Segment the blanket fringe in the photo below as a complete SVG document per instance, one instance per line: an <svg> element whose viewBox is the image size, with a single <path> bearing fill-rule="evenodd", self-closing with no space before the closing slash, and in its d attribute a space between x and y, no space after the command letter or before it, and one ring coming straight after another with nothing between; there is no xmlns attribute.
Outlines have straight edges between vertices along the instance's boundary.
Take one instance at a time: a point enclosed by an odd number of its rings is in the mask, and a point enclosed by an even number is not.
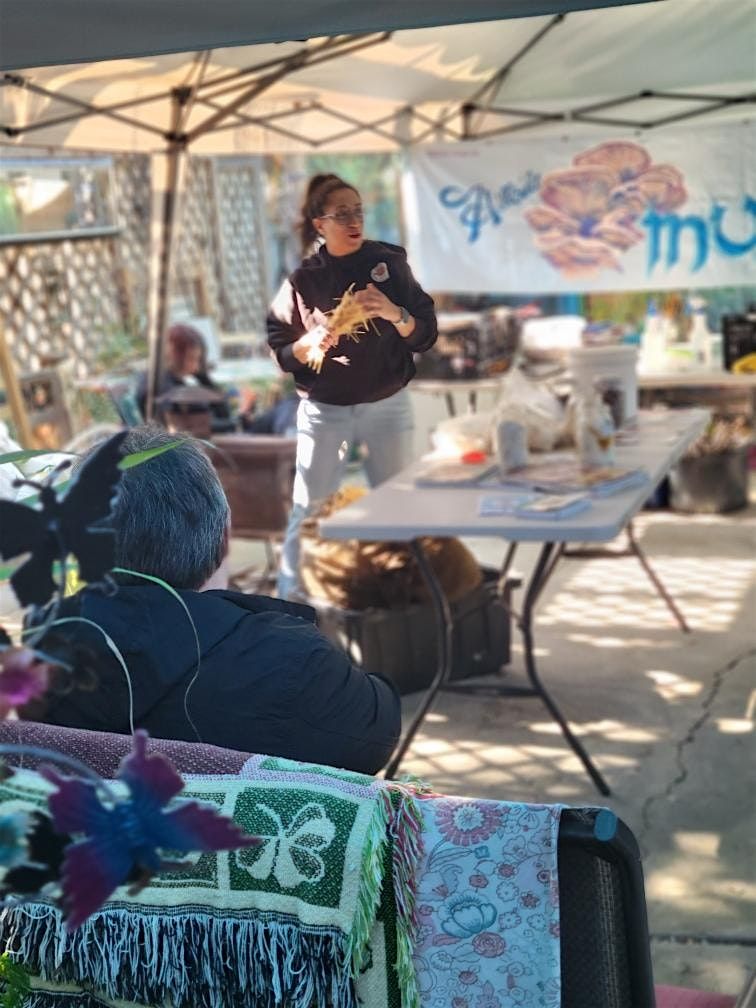
<svg viewBox="0 0 756 1008"><path fill-rule="evenodd" d="M204 912L167 914L164 909L153 917L115 906L88 919L80 928L69 934L59 911L46 904L30 904L4 910L2 917L8 948L25 967L45 980L63 983L81 983L111 999L121 999L151 1005L170 1003L176 1008L215 1008L255 1004L256 1008L274 1008L283 1004L291 1008L310 1008L314 1005L331 1005L335 1008L357 1008L347 940L340 932L321 928L305 929L299 922L287 923L258 914L255 918L217 917Z"/></svg>
<svg viewBox="0 0 756 1008"><path fill-rule="evenodd" d="M392 841L392 878L397 914L397 958L395 967L403 1008L414 1008L420 1004L413 953L418 924L416 897L417 871L423 851L422 832L422 818L417 802L411 789L392 781L389 792L393 809L393 816L389 828Z"/></svg>

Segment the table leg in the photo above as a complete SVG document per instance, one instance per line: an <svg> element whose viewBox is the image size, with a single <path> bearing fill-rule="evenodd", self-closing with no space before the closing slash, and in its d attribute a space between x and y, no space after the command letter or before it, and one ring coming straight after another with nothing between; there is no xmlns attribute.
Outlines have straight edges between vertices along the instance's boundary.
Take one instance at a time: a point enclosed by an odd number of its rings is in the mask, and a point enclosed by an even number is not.
<svg viewBox="0 0 756 1008"><path fill-rule="evenodd" d="M663 583L650 564L646 555L635 537L632 522L629 522L626 529L629 549L636 557L651 581L659 596L663 599L683 633L690 633L690 627Z"/></svg>
<svg viewBox="0 0 756 1008"><path fill-rule="evenodd" d="M452 647L453 619L447 598L425 553L420 540L413 540L410 545L424 580L429 590L436 613L436 619L438 650L438 665L436 673L408 727L398 745L385 771L385 779L393 779L404 757L438 692L450 678L453 658Z"/></svg>
<svg viewBox="0 0 756 1008"><path fill-rule="evenodd" d="M565 738L602 794L610 795L609 788L580 741L573 733L565 717L541 681L535 664L532 622L535 605L557 564L564 548L561 544L544 543L526 590L523 611L518 621L522 633L525 652L525 666L530 686L500 685L495 692L500 695L538 696L559 726ZM453 620L448 601L419 540L412 540L411 547L431 596L436 611L438 639L438 669L403 737L400 741L385 771L386 780L394 778L403 759L437 694L450 682L453 659L452 642ZM503 563L503 570L508 569L516 550L516 544L510 544ZM458 692L477 692L482 687L459 685Z"/></svg>
<svg viewBox="0 0 756 1008"><path fill-rule="evenodd" d="M468 409L470 413L476 413L477 409L477 391L472 390L468 392Z"/></svg>
<svg viewBox="0 0 756 1008"><path fill-rule="evenodd" d="M534 692L539 696L553 718L558 724L566 740L580 760L601 794L610 795L610 789L580 741L573 733L565 717L540 680L535 661L532 621L534 607L546 583L550 577L561 555L562 547L554 543L545 543L542 547L539 557L527 587L520 622L525 652L525 668Z"/></svg>
<svg viewBox="0 0 756 1008"><path fill-rule="evenodd" d="M682 631L689 633L690 627L658 575L652 567L644 551L635 537L632 521L624 528L627 536L627 546L621 549L614 549L603 546L593 547L564 547L561 555L568 559L589 559L604 558L609 559L616 558L635 557L640 563L658 594L666 604Z"/></svg>
<svg viewBox="0 0 756 1008"><path fill-rule="evenodd" d="M448 416L453 417L456 415L456 411L453 393L447 390L444 394L445 398Z"/></svg>

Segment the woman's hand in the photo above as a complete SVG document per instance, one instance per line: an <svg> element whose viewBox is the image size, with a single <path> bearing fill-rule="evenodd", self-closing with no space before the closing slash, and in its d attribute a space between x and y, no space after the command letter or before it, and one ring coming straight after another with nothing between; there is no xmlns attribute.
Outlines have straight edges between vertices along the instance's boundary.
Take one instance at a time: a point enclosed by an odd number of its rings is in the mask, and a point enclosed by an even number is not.
<svg viewBox="0 0 756 1008"><path fill-rule="evenodd" d="M308 364L318 356L322 357L327 351L338 343L338 339L323 325L319 325L305 333L295 341L291 348L296 359L303 364Z"/></svg>
<svg viewBox="0 0 756 1008"><path fill-rule="evenodd" d="M356 291L354 295L355 299L361 306L369 317L377 317L395 324L401 310L385 294L372 283L368 283L365 289Z"/></svg>

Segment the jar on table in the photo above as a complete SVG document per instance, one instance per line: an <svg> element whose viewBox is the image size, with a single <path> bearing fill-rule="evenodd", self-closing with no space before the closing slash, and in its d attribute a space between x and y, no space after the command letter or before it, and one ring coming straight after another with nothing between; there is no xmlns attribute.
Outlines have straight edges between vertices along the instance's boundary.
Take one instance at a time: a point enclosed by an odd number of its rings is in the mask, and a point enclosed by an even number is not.
<svg viewBox="0 0 756 1008"><path fill-rule="evenodd" d="M578 399L576 406L576 445L581 467L587 469L610 466L614 464L614 449L615 427L610 408L596 391Z"/></svg>

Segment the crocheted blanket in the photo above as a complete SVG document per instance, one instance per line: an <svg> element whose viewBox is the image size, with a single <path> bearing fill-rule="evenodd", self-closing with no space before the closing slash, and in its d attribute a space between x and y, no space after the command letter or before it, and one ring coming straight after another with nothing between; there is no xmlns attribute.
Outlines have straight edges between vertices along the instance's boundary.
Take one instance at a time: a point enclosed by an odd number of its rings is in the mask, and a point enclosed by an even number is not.
<svg viewBox="0 0 756 1008"><path fill-rule="evenodd" d="M420 819L410 792L362 775L256 756L245 767L243 776L188 777L184 796L212 803L247 831L265 838L260 847L202 855L188 870L156 877L135 897L120 895L69 935L56 909L39 903L7 909L0 920L0 938L34 974L31 1008L93 1008L100 1005L169 1005L173 1008L213 1008L236 1005L351 1008L413 1007L417 1002L412 953L414 934L414 876L420 853ZM48 784L29 770L0 783L0 800L23 805L41 805Z"/></svg>

